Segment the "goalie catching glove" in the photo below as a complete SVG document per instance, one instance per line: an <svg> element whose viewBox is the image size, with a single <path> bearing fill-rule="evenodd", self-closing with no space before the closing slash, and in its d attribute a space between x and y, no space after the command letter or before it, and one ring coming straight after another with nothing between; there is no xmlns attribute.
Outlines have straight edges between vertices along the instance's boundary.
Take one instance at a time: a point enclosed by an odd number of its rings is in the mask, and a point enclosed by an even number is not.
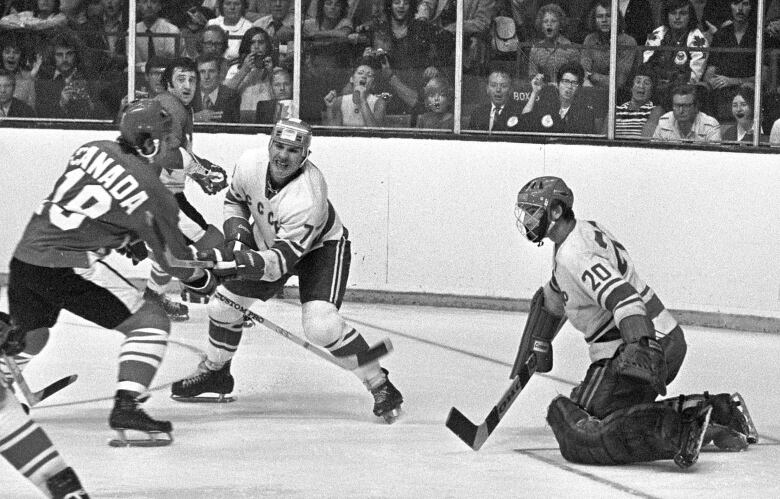
<svg viewBox="0 0 780 499"><path fill-rule="evenodd" d="M621 320L619 327L622 336L625 342L621 345L616 354L617 370L619 374L648 384L660 395L666 395L666 383L668 375L668 369L663 349L659 342L654 338L654 330L651 322L646 316L634 315Z"/></svg>

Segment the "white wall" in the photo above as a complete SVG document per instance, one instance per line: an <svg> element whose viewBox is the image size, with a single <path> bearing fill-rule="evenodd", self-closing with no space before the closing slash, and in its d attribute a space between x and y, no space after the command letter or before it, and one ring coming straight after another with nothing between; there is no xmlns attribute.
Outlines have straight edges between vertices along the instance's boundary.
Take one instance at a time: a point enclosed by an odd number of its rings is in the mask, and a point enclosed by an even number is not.
<svg viewBox="0 0 780 499"><path fill-rule="evenodd" d="M562 176L575 191L575 211L578 217L597 220L608 227L630 251L644 278L654 287L668 307L676 309L780 317L780 202L780 169L777 155L584 146L395 139L314 137L312 160L323 170L329 182L331 200L350 231L354 249L350 288L386 291L406 291L528 299L550 273L551 244L538 248L523 239L514 226L513 206L517 191L531 177L546 174ZM33 208L49 193L70 152L86 141L114 138L114 132L4 129L0 133L0 178L6 194L0 216L6 238L0 240L0 272L7 272L7 262ZM246 147L265 147L267 136L195 134L195 152L228 167ZM190 185L188 195L210 220L220 226L221 196L209 197ZM136 277L144 276L146 266L130 269Z"/></svg>

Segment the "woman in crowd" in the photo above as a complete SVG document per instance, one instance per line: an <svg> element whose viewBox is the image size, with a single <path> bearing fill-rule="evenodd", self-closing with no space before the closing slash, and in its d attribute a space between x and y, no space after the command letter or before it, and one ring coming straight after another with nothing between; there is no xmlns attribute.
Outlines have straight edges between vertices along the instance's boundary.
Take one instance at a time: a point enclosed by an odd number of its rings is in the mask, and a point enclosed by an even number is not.
<svg viewBox="0 0 780 499"><path fill-rule="evenodd" d="M652 70L647 65L642 65L635 71L631 89L631 99L616 107L615 118L615 139L632 139L651 138L656 127L658 120L663 113L663 108L653 103L652 99L654 83Z"/></svg>
<svg viewBox="0 0 780 499"><path fill-rule="evenodd" d="M423 90L425 101L425 107L427 111L418 117L416 127L426 129L435 129L452 130L454 125L454 115L452 111L452 87L447 79L443 76L435 76L428 81Z"/></svg>
<svg viewBox="0 0 780 499"><path fill-rule="evenodd" d="M697 21L690 0L665 0L663 11L664 24L655 29L647 40L646 45L649 49L644 52L644 62L651 65L657 76L656 96L662 99L660 103L665 107L669 106L669 89L678 84L698 84L704 73L707 57L707 53L695 49L709 47L709 43L702 32L697 27Z"/></svg>
<svg viewBox="0 0 780 499"><path fill-rule="evenodd" d="M347 41L349 36L353 31L353 25L351 20L348 15L348 0L317 0L316 5L316 16L305 20L303 26L303 34L304 38L319 40L336 41Z"/></svg>
<svg viewBox="0 0 780 499"><path fill-rule="evenodd" d="M32 10L25 10L15 13L11 13L0 19L0 28L13 29L44 30L64 27L67 23L67 18L64 14L60 12L60 0L36 0L33 6Z"/></svg>
<svg viewBox="0 0 780 499"><path fill-rule="evenodd" d="M376 79L377 66L374 59L363 58L358 63L350 79L348 87L350 91L340 95L333 89L324 97L325 109L326 107L324 124L332 126L371 127L381 127L384 120L386 105L385 97L372 93Z"/></svg>
<svg viewBox="0 0 780 499"><path fill-rule="evenodd" d="M741 86L736 91L731 102L731 111L733 119L736 121L736 125L728 128L723 132L722 139L725 142L742 142L752 144L754 135L753 129L754 121L754 113L753 111L755 94L753 89L748 86Z"/></svg>
<svg viewBox="0 0 780 499"><path fill-rule="evenodd" d="M262 100L269 100L273 98L271 90L271 72L275 64L272 54L272 42L268 33L260 27L251 27L242 37L236 62L230 66L227 72L225 82L226 86L237 91L241 96L240 112L241 116L241 122L248 123L253 122L258 102Z"/></svg>
<svg viewBox="0 0 780 499"><path fill-rule="evenodd" d="M24 69L24 61L28 60L26 46L22 41L22 38L11 32L0 34L0 66L12 73L16 76L16 84L13 96L29 105L30 107L35 108L35 80L42 64L43 58L41 54L36 54L35 59L30 70Z"/></svg>
<svg viewBox="0 0 780 499"><path fill-rule="evenodd" d="M537 12L535 22L536 31L543 37L534 44L529 52L528 75L529 80L535 78L537 74L543 74L547 83L555 82L558 68L567 63L579 63L580 55L579 50L572 45L571 41L561 34L561 29L565 21L565 14L561 7L553 3L542 6Z"/></svg>
<svg viewBox="0 0 780 499"><path fill-rule="evenodd" d="M229 37L228 48L224 55L226 59L231 60L236 59L239 55L240 46L243 41L241 37L252 27L252 23L244 15L247 8L247 0L219 0L217 3L218 11L221 15L208 21L208 25L216 25L223 29Z"/></svg>
<svg viewBox="0 0 780 499"><path fill-rule="evenodd" d="M609 55L611 23L611 0L596 0L589 14L589 25L592 32L585 37L580 61L585 71L586 77L586 84L602 88L609 88L609 81L610 53ZM616 88L623 87L634 64L636 41L630 36L624 33L622 16L618 12L618 35L617 39L618 53L616 76Z"/></svg>

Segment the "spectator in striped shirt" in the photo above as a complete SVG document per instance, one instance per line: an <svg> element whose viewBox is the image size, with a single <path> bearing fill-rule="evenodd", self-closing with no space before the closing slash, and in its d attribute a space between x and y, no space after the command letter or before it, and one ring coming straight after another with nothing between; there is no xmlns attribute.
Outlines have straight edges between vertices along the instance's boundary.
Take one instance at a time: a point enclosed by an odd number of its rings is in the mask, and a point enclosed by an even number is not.
<svg viewBox="0 0 780 499"><path fill-rule="evenodd" d="M654 86L654 73L648 65L641 65L635 72L631 89L631 99L616 107L615 120L615 138L624 139L647 139L651 138L656 127L658 120L663 113L663 107L653 104L652 97Z"/></svg>

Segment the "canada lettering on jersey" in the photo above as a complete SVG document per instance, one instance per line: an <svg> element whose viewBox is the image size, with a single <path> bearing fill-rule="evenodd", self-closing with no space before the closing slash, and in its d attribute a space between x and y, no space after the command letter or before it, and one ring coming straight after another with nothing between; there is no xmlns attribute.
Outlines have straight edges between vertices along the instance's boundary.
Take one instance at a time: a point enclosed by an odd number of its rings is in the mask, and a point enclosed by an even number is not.
<svg viewBox="0 0 780 499"><path fill-rule="evenodd" d="M126 214L130 215L149 198L145 190L141 189L138 181L126 171L125 167L119 164L104 151L94 145L80 148L74 152L68 164L72 167L79 167L82 171L95 179L111 197L119 202L118 206L124 210ZM69 172L66 176L66 184L75 184L81 177Z"/></svg>

